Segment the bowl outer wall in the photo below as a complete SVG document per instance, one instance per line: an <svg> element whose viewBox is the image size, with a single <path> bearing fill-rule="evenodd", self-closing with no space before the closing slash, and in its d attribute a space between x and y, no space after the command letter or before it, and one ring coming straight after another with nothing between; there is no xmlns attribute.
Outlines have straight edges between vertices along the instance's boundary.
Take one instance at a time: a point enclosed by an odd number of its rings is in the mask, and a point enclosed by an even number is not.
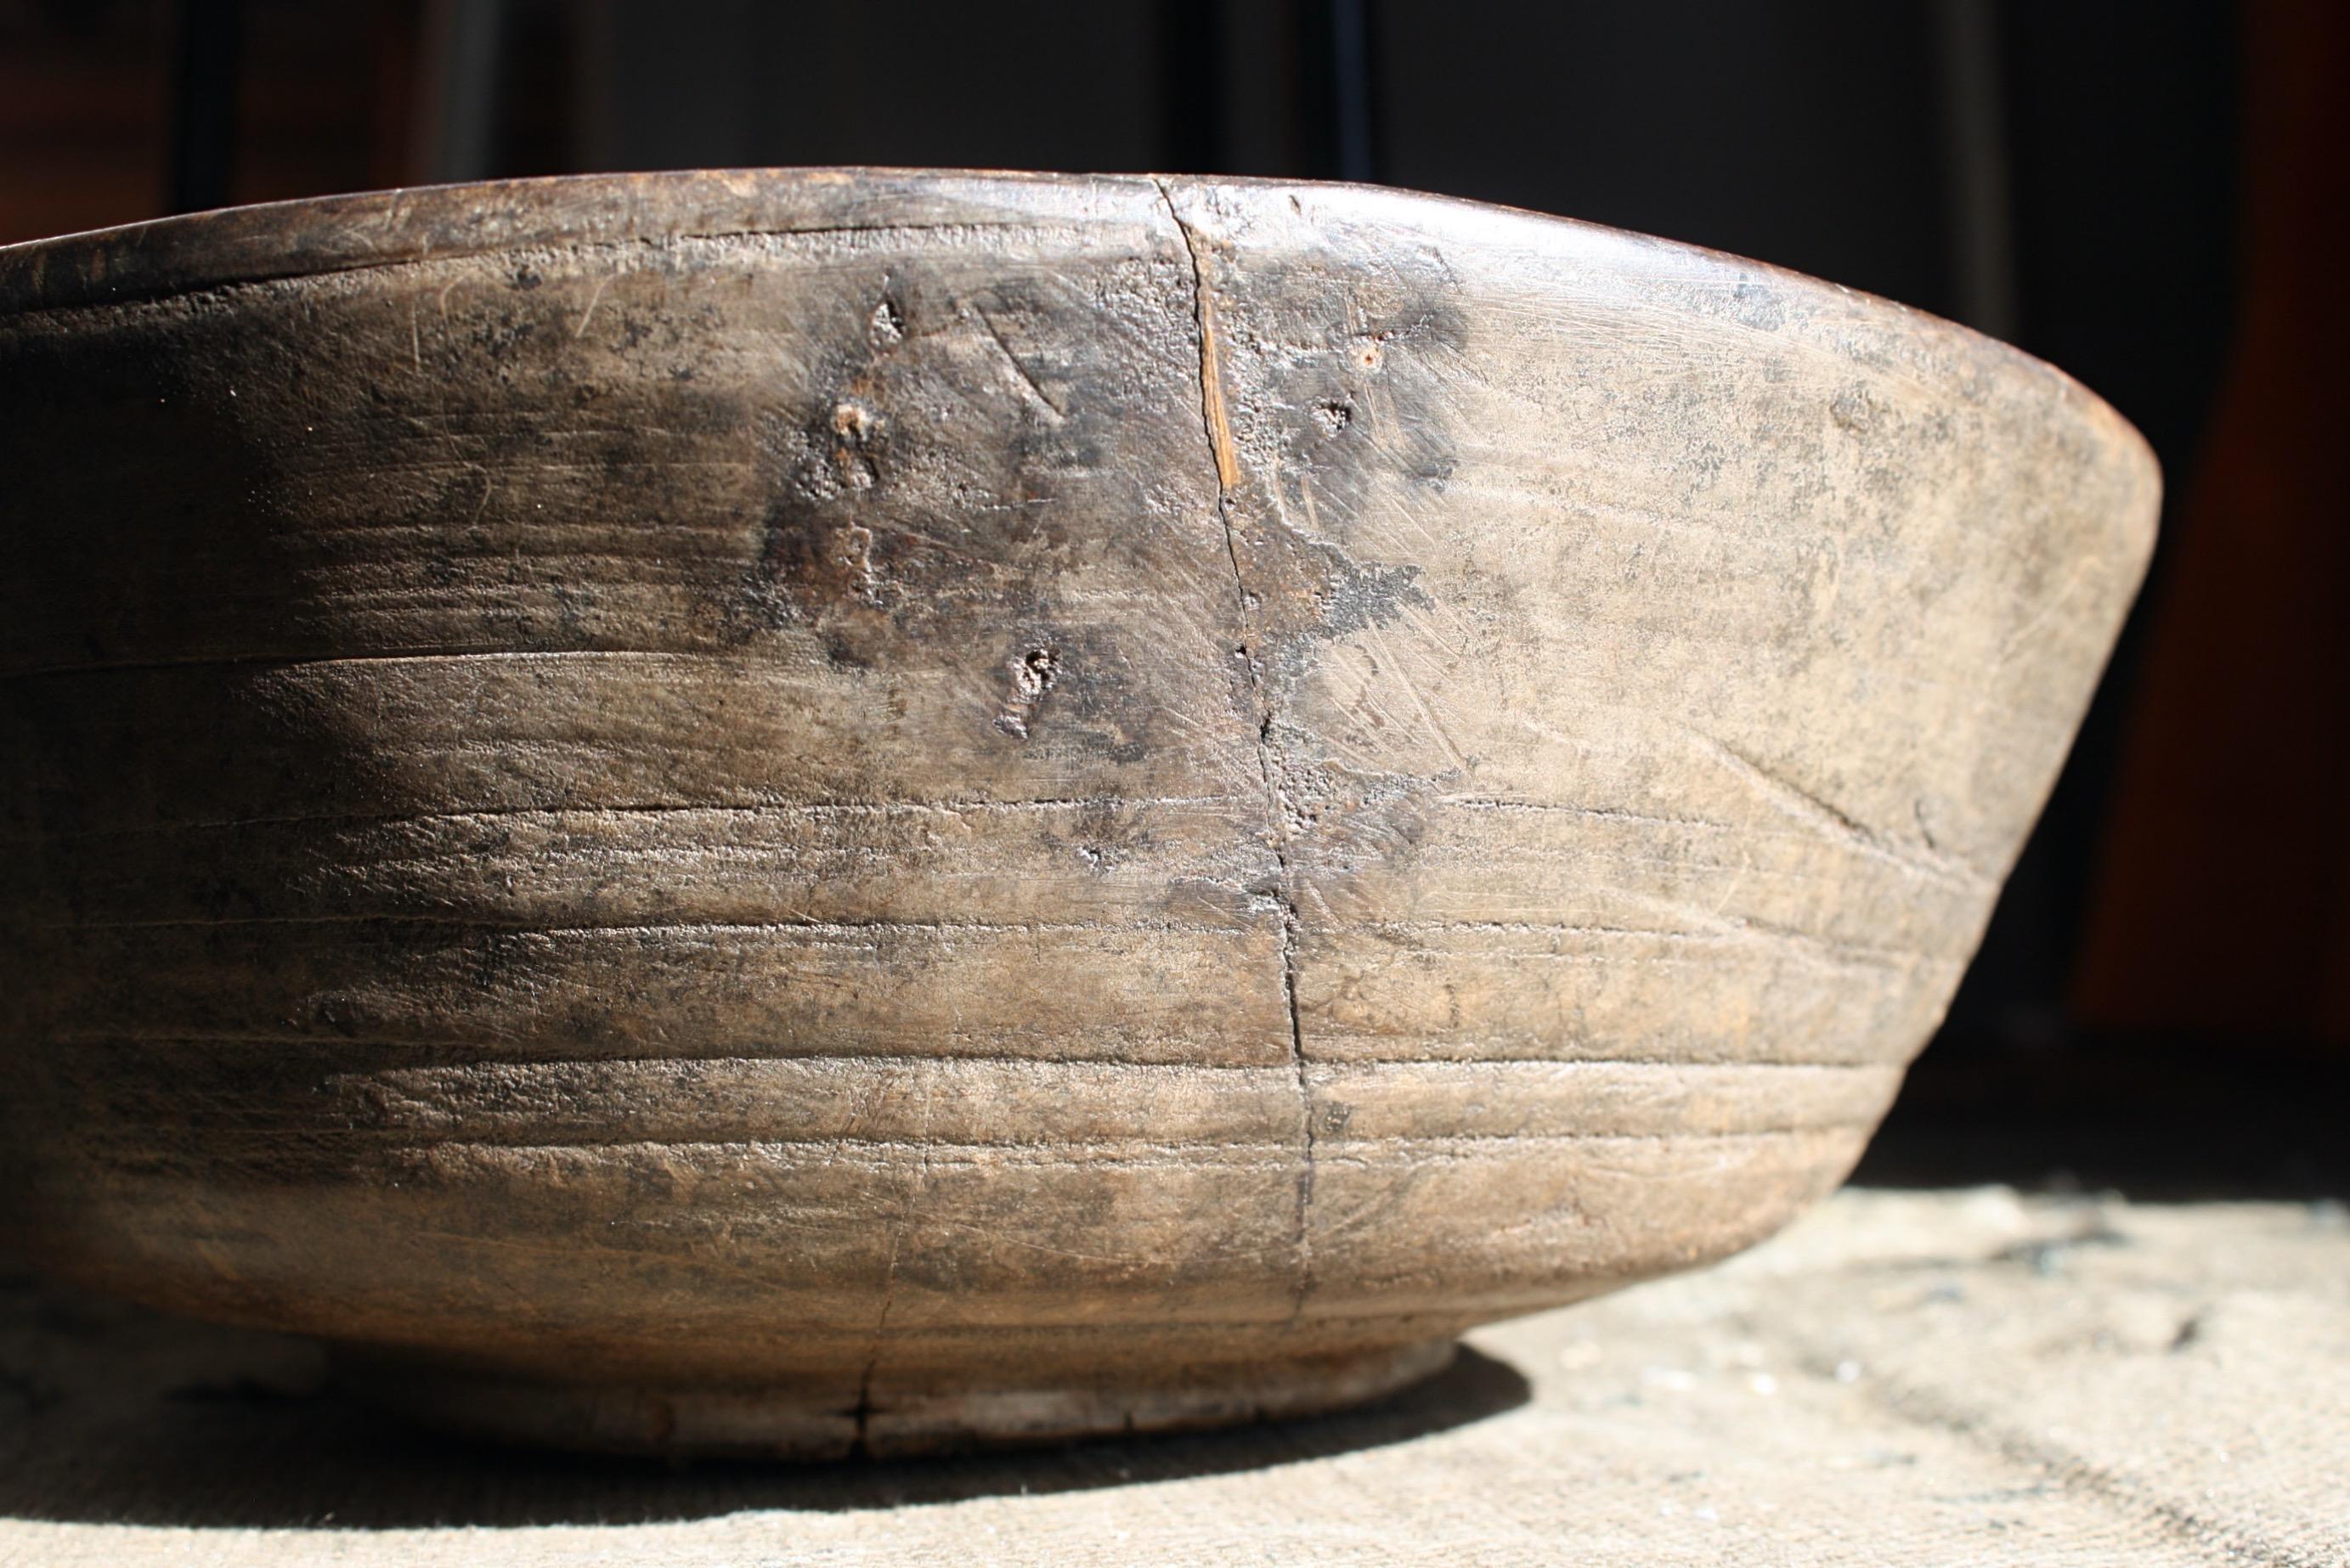
<svg viewBox="0 0 2350 1568"><path fill-rule="evenodd" d="M63 1271L172 1306L538 1376L795 1380L869 1402L877 1387L1064 1364L1093 1371L1406 1344L1719 1255L1758 1239L1842 1177L1946 1004L2081 716L2150 549L2158 482L2136 432L2061 372L1918 312L1736 258L1534 215L1361 187L822 170L521 182L250 208L0 251L0 668L6 762L5 1096L15 1244Z"/></svg>

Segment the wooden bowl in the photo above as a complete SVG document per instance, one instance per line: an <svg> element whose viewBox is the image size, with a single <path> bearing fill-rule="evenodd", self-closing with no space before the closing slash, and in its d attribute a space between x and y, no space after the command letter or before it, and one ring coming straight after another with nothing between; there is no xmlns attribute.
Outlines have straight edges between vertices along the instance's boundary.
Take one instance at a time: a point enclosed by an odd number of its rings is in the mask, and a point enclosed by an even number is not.
<svg viewBox="0 0 2350 1568"><path fill-rule="evenodd" d="M45 1267L168 1308L318 1335L382 1398L495 1433L586 1447L826 1456L1214 1422L1359 1400L1441 1366L1461 1330L1721 1256L1760 1239L1842 1179L1945 1006L2081 714L2149 552L2158 480L2142 441L2106 406L2048 366L1913 310L1725 255L1544 217L1372 189L1180 179L792 171L575 179L380 193L208 214L0 250L0 641L5 1241Z"/></svg>

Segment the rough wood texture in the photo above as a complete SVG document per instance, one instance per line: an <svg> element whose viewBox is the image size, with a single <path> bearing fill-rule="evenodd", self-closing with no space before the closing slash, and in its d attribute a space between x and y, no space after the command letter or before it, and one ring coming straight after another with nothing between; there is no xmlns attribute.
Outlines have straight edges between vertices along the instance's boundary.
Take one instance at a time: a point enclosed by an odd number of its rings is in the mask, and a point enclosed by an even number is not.
<svg viewBox="0 0 2350 1568"><path fill-rule="evenodd" d="M1357 1397L1433 1365L1457 1331L1747 1246L1840 1179L1945 1003L2066 745L2147 556L2158 481L2136 434L2065 377L1959 327L1731 257L1530 215L1372 190L1174 180L800 172L611 178L411 192L246 210L0 252L0 724L5 724L7 1239L61 1272L151 1301L352 1345L358 1376L499 1428L582 1442L824 1453L1211 1419Z"/></svg>

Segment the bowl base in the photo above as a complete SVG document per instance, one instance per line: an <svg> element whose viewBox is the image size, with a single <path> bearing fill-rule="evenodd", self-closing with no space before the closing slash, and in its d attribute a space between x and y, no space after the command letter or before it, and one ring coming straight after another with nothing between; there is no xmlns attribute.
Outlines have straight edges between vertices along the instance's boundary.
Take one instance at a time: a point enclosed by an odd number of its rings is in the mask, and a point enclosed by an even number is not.
<svg viewBox="0 0 2350 1568"><path fill-rule="evenodd" d="M1458 1347L1447 1338L1330 1355L1112 1375L1083 1371L1026 1382L977 1378L873 1386L867 1397L844 1405L837 1382L763 1386L556 1382L516 1378L400 1357L344 1350L333 1358L338 1381L362 1397L420 1421L502 1441L578 1450L675 1457L837 1459L858 1455L889 1458L1193 1428L1314 1415L1374 1400L1445 1368Z"/></svg>

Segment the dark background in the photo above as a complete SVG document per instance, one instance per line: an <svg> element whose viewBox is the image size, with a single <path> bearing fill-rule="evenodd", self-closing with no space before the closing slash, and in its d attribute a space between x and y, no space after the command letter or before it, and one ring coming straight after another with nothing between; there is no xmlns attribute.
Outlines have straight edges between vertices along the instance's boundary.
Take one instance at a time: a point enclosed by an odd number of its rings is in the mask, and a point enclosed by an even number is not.
<svg viewBox="0 0 2350 1568"><path fill-rule="evenodd" d="M738 0L0 0L0 243L223 204L442 180L681 166L857 163L1273 174L1374 180L1638 228L1793 266L1965 321L2065 367L2132 418L2161 454L2170 493L2154 575L2073 759L1936 1046L1922 1060L1862 1174L1878 1180L2116 1184L2133 1194L2350 1191L2350 520L2339 479L2350 335L2341 214L2350 208L2350 8L2324 0L1065 0L843 5Z"/></svg>

